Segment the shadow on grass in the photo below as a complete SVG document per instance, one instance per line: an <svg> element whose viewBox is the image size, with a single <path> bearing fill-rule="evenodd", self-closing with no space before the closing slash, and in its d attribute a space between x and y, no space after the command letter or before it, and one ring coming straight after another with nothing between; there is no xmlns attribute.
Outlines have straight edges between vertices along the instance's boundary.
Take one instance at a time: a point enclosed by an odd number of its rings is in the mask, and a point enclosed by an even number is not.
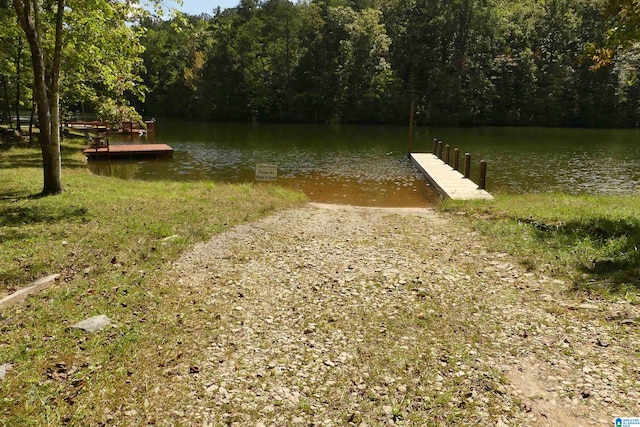
<svg viewBox="0 0 640 427"><path fill-rule="evenodd" d="M0 166L5 169L12 168L42 168L42 153L38 145L29 147L17 144L2 143L0 146L0 152L3 152L3 159L0 159ZM63 143L61 146L61 156L63 168L85 168L86 164L82 161L82 157L77 154L84 148L77 140L67 144ZM13 148L17 148L16 152L9 152Z"/></svg>
<svg viewBox="0 0 640 427"><path fill-rule="evenodd" d="M87 208L75 207L58 207L50 208L43 206L32 207L14 206L3 207L5 208L0 207L0 226L5 226L9 227L16 226L20 226L45 222L50 223L84 218L88 212Z"/></svg>
<svg viewBox="0 0 640 427"><path fill-rule="evenodd" d="M40 152L34 152L26 152L22 154L17 154L13 153L9 155L1 162L3 168L27 168L42 167L42 156Z"/></svg>
<svg viewBox="0 0 640 427"><path fill-rule="evenodd" d="M592 283L606 288L611 292L619 292L632 287L640 291L640 220L634 218L613 220L606 218L597 217L582 221L554 224L543 223L531 220L526 221L538 229L538 236L543 240L561 245L567 250L573 253L581 253L587 256L580 257L576 256L577 266L580 272L588 274Z"/></svg>

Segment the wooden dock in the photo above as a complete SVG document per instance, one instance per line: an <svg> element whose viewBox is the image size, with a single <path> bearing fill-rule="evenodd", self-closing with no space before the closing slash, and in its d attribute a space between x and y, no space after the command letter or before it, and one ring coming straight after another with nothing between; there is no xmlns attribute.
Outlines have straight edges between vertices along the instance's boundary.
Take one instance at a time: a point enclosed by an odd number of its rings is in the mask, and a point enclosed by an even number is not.
<svg viewBox="0 0 640 427"><path fill-rule="evenodd" d="M114 145L108 144L104 146L88 148L82 151L90 160L113 159L130 159L144 157L169 158L173 156L173 148L166 144L130 144Z"/></svg>
<svg viewBox="0 0 640 427"><path fill-rule="evenodd" d="M110 133L132 134L136 133L142 135L151 134L155 133L155 120L144 121L144 128L141 128L140 123L131 121L125 121L121 123L119 128L112 128L109 123L101 121L74 121L66 123L66 127L70 129L95 132Z"/></svg>
<svg viewBox="0 0 640 427"><path fill-rule="evenodd" d="M72 129L86 131L106 132L110 128L106 122L98 121L74 121L72 122L67 122L66 125L67 128Z"/></svg>
<svg viewBox="0 0 640 427"><path fill-rule="evenodd" d="M410 158L425 176L429 183L435 188L437 192L446 197L456 200L489 199L493 199L493 196L486 191L479 188L476 184L432 153L411 153Z"/></svg>

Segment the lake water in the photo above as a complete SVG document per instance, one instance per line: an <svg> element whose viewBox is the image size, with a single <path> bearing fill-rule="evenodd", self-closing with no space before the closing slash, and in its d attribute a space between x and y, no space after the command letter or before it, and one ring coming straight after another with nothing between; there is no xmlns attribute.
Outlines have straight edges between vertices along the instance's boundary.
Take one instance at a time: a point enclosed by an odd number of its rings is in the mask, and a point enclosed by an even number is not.
<svg viewBox="0 0 640 427"><path fill-rule="evenodd" d="M278 166L278 184L302 191L313 201L368 206L431 206L439 199L407 158L408 132L407 127L255 124L228 124L162 120L156 123L156 135L148 137L150 142L167 143L175 149L173 159L100 162L89 162L91 172L128 179L209 180L220 182L254 182L256 163L270 163ZM550 192L625 194L637 192L640 188L640 130L547 129L543 128L418 128L414 135L413 151L432 151L432 138L437 138L464 153L469 152L472 158L472 178L476 183L481 158L488 163L487 188L490 192ZM112 137L112 143L145 142L137 137Z"/></svg>

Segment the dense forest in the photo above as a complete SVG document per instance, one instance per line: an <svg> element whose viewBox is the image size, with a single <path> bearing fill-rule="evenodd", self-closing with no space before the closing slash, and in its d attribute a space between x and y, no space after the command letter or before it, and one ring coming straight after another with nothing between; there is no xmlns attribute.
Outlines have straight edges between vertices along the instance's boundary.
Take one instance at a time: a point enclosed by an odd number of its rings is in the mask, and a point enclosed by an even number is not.
<svg viewBox="0 0 640 427"><path fill-rule="evenodd" d="M335 0L292 3L287 0L243 1L236 7L206 15L181 17L170 20L146 19L143 23L145 82L150 90L143 107L145 114L219 120L293 121L355 123L406 123L411 99L416 101L418 122L425 124L484 125L592 126L597 127L638 126L640 119L640 80L636 74L640 63L640 51L634 44L603 61L597 48L606 45L616 24L606 10L607 2L595 0Z"/></svg>
<svg viewBox="0 0 640 427"><path fill-rule="evenodd" d="M260 121L342 123L407 123L412 100L416 106L416 120L421 124L461 125L635 127L640 125L640 16L637 0L319 0L292 2L287 0L240 0L239 6L198 16L177 15L169 19L143 13L127 26L109 24L110 17L97 8L92 18L82 15L66 20L61 80L61 100L63 112L91 110L104 114L136 116L122 107L130 103L146 118L167 116L222 121ZM0 1L0 97L5 115L31 109L29 53L7 2Z"/></svg>

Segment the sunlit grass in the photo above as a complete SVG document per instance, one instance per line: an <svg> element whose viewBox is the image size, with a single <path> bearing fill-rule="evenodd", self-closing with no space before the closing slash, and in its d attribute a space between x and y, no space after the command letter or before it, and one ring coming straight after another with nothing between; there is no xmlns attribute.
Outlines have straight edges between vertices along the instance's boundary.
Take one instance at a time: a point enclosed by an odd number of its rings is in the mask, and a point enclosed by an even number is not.
<svg viewBox="0 0 640 427"><path fill-rule="evenodd" d="M563 194L530 194L526 195L500 195L493 201L482 201L467 203L449 201L443 204L442 209L467 213L477 229L490 236L496 248L518 256L526 267L532 270L543 270L553 275L572 279L577 288L590 290L605 295L610 293L625 294L637 294L640 290L640 196L567 195Z"/></svg>
<svg viewBox="0 0 640 427"><path fill-rule="evenodd" d="M38 148L0 147L0 296L10 293L38 278L55 273L61 273L61 279L49 289L19 304L0 309L0 364L10 363L17 374L8 375L1 384L0 417L8 425L84 425L83 414L92 412L96 424L102 415L94 409L125 402L129 393L127 379L133 369L141 369L152 360L140 360L149 344L149 328L153 328L159 312L172 303L166 289L159 285L162 275L185 249L237 224L257 219L277 210L298 205L304 201L303 195L271 185L157 182L129 181L92 175L83 167L80 152L83 141L69 142L65 145L63 179L66 191L58 196L39 197L43 180ZM67 330L71 324L98 314L106 314L117 322L117 327L91 335ZM109 405L100 406L103 399L109 399Z"/></svg>
<svg viewBox="0 0 640 427"><path fill-rule="evenodd" d="M167 408L180 407L188 395L167 393L162 402L145 402L148 391L157 385L157 372L168 372L161 379L170 385L176 366L190 363L206 341L192 338L189 346L181 340L186 332L224 312L224 307L199 311L199 305L170 280L180 280L167 273L173 261L190 246L228 228L303 202L303 196L272 185L226 185L214 183L137 182L95 176L80 167L79 144L66 146L64 180L67 191L57 197L36 197L43 184L37 149L0 148L0 293L12 290L46 274L62 273L62 279L46 291L0 311L0 364L9 363L15 367L0 385L0 420L7 425L110 425L109 411L137 407L130 417L131 425L145 423L145 405L162 405ZM463 212L459 220L469 222L490 238L493 250L507 251L519 257L527 268L555 277L570 277L582 288L602 293L623 292L637 294L638 261L637 248L640 212L640 197L530 195L522 196L500 196L493 202L446 202L443 210ZM475 359L462 344L483 339L457 330L449 330L450 318L422 316L423 331L439 331L448 354L459 356L443 359L416 346L411 357L419 360L420 370L416 372L424 399L438 423L454 424L462 418L463 409L451 409L450 403L461 400L462 377L446 377L442 393L434 389L434 364L455 372L458 362L470 363ZM400 378L409 366L404 349L389 358L374 353L361 355L380 378L388 370ZM113 318L117 326L91 335L68 329L71 324L99 313ZM378 411L381 403L392 406L393 418L411 420L411 401L369 400L367 410ZM388 322L389 338L401 336L413 318L399 318ZM362 336L371 343L380 338L376 329ZM311 407L302 399L298 411L305 412ZM352 421L345 413L344 424ZM238 254L247 249L238 245ZM209 339L217 332L207 331Z"/></svg>

